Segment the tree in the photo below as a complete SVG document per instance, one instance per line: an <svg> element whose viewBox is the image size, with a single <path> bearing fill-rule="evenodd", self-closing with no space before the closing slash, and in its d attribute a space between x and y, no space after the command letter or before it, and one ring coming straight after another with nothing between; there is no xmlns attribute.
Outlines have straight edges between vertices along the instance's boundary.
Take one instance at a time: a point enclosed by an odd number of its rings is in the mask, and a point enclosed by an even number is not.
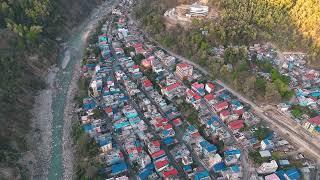
<svg viewBox="0 0 320 180"><path fill-rule="evenodd" d="M253 96L255 92L255 88L256 78L255 76L250 76L246 78L244 83L242 85L243 92L249 97L252 97Z"/></svg>
<svg viewBox="0 0 320 180"><path fill-rule="evenodd" d="M257 90L262 93L264 94L266 90L267 81L264 79L260 77L259 76L256 80L255 85L256 90Z"/></svg>
<svg viewBox="0 0 320 180"><path fill-rule="evenodd" d="M281 99L281 95L279 93L277 88L275 84L273 83L268 82L266 87L265 100L269 102L279 102Z"/></svg>
<svg viewBox="0 0 320 180"><path fill-rule="evenodd" d="M220 74L219 70L221 67L220 63L219 63L214 62L210 64L211 73L213 78L215 78Z"/></svg>
<svg viewBox="0 0 320 180"><path fill-rule="evenodd" d="M93 117L96 119L98 119L102 118L102 111L98 109L94 109L93 112Z"/></svg>
<svg viewBox="0 0 320 180"><path fill-rule="evenodd" d="M133 57L133 61L137 64L141 64L141 61L146 58L145 57L143 54L137 54Z"/></svg>
<svg viewBox="0 0 320 180"><path fill-rule="evenodd" d="M269 129L263 127L259 127L254 133L253 131L253 136L257 138L257 139L261 141L265 139L266 139L270 132Z"/></svg>

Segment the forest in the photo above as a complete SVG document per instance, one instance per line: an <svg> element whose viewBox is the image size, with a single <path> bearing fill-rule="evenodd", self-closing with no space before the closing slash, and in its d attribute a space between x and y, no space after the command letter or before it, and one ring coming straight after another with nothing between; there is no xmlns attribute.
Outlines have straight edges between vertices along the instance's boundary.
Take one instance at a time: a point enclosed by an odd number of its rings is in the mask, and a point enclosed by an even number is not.
<svg viewBox="0 0 320 180"><path fill-rule="evenodd" d="M163 0L150 3L140 3L135 10L135 17L140 20L145 30L159 42L163 45L182 55L191 59L211 71L213 77L222 79L246 95L262 101L276 102L281 99L289 99L293 94L289 87L289 83L288 78L281 76L277 70L267 63L259 63L255 61L248 62L247 47L255 43L271 42L275 46L281 50L299 50L308 52L310 56L310 65L319 66L320 50L319 42L320 32L320 4L313 0L302 1L284 0L272 0L268 1L260 0L210 0L208 4L219 8L219 18L213 21L205 19L201 20L193 20L191 25L187 27L183 27L179 25L167 29L164 17L161 15L169 8L173 8L177 2L172 4ZM249 70L253 68L257 68L273 75L269 83L262 78L258 77ZM223 58L217 58L210 55L210 50L222 44L226 50ZM234 70L229 73L227 64L232 64Z"/></svg>

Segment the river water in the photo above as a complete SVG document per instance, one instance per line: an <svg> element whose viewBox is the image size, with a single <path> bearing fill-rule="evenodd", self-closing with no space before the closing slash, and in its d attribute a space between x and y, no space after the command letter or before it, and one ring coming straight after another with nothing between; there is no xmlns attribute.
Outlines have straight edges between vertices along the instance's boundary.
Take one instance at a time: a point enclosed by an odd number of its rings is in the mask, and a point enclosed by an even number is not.
<svg viewBox="0 0 320 180"><path fill-rule="evenodd" d="M48 179L51 180L62 179L64 171L63 166L62 148L63 142L62 143L63 130L64 118L63 120L67 94L69 86L72 79L72 76L76 62L81 60L84 50L86 46L86 39L89 34L98 24L99 20L103 19L110 11L112 9L112 5L118 1L116 0L112 0L105 2L97 8L93 10L91 14L77 29L66 43L65 51L62 51L60 55L58 64L60 69L57 74L56 78L57 86L56 94L53 98L52 107L53 118L52 123L52 132L51 153L51 157L48 175Z"/></svg>

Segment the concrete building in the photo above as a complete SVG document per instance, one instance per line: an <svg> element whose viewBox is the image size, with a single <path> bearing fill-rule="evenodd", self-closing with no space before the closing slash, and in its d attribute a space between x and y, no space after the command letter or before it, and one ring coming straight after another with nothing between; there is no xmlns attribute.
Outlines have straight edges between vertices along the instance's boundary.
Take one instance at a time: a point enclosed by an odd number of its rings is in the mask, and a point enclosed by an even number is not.
<svg viewBox="0 0 320 180"><path fill-rule="evenodd" d="M257 170L258 173L261 174L268 174L273 173L277 170L278 166L275 160L272 160L272 161L264 163L261 164L261 165Z"/></svg>
<svg viewBox="0 0 320 180"><path fill-rule="evenodd" d="M195 4L192 4L189 8L189 12L185 15L188 17L203 17L207 16L209 11L209 7L207 6L202 5L194 3Z"/></svg>
<svg viewBox="0 0 320 180"><path fill-rule="evenodd" d="M193 66L185 63L180 63L176 65L176 70L175 72L178 77L182 80L186 78L188 78L192 76L193 72Z"/></svg>

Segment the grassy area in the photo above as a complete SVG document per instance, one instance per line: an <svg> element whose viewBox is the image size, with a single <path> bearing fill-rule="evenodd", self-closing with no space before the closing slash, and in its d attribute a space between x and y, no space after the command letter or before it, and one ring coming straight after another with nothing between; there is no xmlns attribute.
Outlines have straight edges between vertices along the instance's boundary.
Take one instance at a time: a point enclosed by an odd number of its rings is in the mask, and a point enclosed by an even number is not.
<svg viewBox="0 0 320 180"><path fill-rule="evenodd" d="M193 106L188 103L184 100L183 101L179 106L178 108L179 110L189 123L190 123L198 128L201 126L198 119L198 113L194 108Z"/></svg>
<svg viewBox="0 0 320 180"><path fill-rule="evenodd" d="M269 136L271 132L268 128L260 127L255 131L253 132L253 136L259 140L261 141L265 139Z"/></svg>
<svg viewBox="0 0 320 180"><path fill-rule="evenodd" d="M253 160L255 163L260 164L264 162L268 161L268 158L265 158L261 157L260 153L258 152L260 151L253 151L255 150L249 152L249 158Z"/></svg>
<svg viewBox="0 0 320 180"><path fill-rule="evenodd" d="M98 146L95 142L89 135L85 133L82 127L79 123L75 123L73 126L72 131L72 137L76 146L76 151L75 155L76 163L76 175L78 179L89 179L96 178L98 175L98 168L102 166L97 156L99 151Z"/></svg>
<svg viewBox="0 0 320 180"><path fill-rule="evenodd" d="M272 159L277 161L285 158L285 153L281 151L276 151L278 152L273 152L271 153Z"/></svg>
<svg viewBox="0 0 320 180"><path fill-rule="evenodd" d="M78 105L82 107L83 99L88 96L88 89L90 82L90 78L81 78L80 80L79 78L77 85L78 83L78 90L76 94L75 99Z"/></svg>

